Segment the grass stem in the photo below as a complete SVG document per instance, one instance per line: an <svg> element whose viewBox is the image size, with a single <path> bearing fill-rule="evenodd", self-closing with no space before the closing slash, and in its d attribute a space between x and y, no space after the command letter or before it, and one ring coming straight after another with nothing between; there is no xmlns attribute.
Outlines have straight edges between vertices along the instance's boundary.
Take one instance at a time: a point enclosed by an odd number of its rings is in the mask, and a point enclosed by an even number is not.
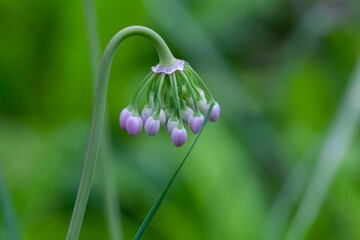
<svg viewBox="0 0 360 240"><path fill-rule="evenodd" d="M20 239L19 232L16 215L15 212L14 207L9 194L3 174L2 170L2 166L0 164L0 202L2 206L3 210L4 219L5 225L5 229L7 234L7 238L5 239L14 240L18 240Z"/></svg>
<svg viewBox="0 0 360 240"><path fill-rule="evenodd" d="M307 233L318 215L323 203L327 196L329 189L336 174L339 169L348 149L353 141L360 122L360 55L359 55L357 64L342 100L341 104L330 127L326 138L322 148L320 156L310 176L309 184L301 201L294 218L290 225L286 238L291 240L304 239Z"/></svg>
<svg viewBox="0 0 360 240"><path fill-rule="evenodd" d="M176 169L171 178L150 210L147 215L133 239L136 240L140 240L143 235L156 213L163 201L167 193L174 181L179 172L190 154L192 150L199 138L208 120L210 114L214 104L215 103L211 104L205 118L201 128L199 132L194 139L187 152L177 168Z"/></svg>
<svg viewBox="0 0 360 240"><path fill-rule="evenodd" d="M103 135L100 146L100 156L103 182L104 186L104 195L107 221L111 240L122 240L122 235L121 218L119 206L121 205L116 191L115 174L113 170L114 160L114 154L111 149L110 144L111 143L110 136L110 129L108 121L104 120ZM86 22L88 37L91 60L91 67L94 86L96 86L96 79L99 68L100 56L100 44L95 7L95 3L94 0L84 0L83 4L84 8L85 22ZM105 112L105 119L107 119L107 115Z"/></svg>

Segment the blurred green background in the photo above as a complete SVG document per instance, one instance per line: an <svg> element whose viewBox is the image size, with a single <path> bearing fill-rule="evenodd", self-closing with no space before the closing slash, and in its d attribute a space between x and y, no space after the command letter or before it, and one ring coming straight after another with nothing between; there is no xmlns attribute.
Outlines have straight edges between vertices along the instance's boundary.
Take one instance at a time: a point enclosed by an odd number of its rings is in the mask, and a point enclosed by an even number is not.
<svg viewBox="0 0 360 240"><path fill-rule="evenodd" d="M360 133L359 129L360 89L360 2L356 0L305 1L299 0L196 0L163 0L119 1L95 1L101 53L110 39L121 28L131 25L145 25L157 31L167 42L177 58L185 59L192 64L209 87L223 109L218 123L209 123L145 235L144 239L350 239L360 239ZM93 103L93 91L90 49L83 1L11 0L0 0L0 180L1 192L0 239L11 239L5 216L14 216L19 239L64 239L70 220L82 169L90 128ZM193 133L184 147L175 149L165 129L156 137L150 138L143 132L133 139L118 127L118 114L127 104L141 80L158 61L155 49L147 40L135 37L127 40L119 47L112 66L108 95L108 121L110 135L106 147L111 150L116 192L120 200L116 203L121 212L121 223L118 227L124 239L131 239L153 203L190 145ZM80 239L110 239L106 217L104 178L100 159L97 168Z"/></svg>

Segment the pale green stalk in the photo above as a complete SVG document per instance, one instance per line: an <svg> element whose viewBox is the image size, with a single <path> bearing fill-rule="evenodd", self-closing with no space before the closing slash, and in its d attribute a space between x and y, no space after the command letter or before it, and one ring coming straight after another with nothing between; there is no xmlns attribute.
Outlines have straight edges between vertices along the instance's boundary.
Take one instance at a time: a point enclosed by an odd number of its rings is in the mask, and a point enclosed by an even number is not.
<svg viewBox="0 0 360 240"><path fill-rule="evenodd" d="M177 84L176 81L175 76L171 75L170 74L170 79L171 89L174 96L174 100L176 112L177 118L178 116L180 126L183 128L183 120L181 112L180 104L180 100L178 92Z"/></svg>
<svg viewBox="0 0 360 240"><path fill-rule="evenodd" d="M108 228L110 235L110 239L115 240L122 240L122 230L120 212L120 203L116 189L115 174L113 166L114 164L114 155L110 147L110 130L106 115L105 117L103 132L100 148L100 157L102 164L102 176L104 187L105 203ZM96 79L99 68L100 56L100 48L98 31L94 0L84 0L83 2L85 18L87 29L91 60L91 67L94 86L96 86Z"/></svg>
<svg viewBox="0 0 360 240"><path fill-rule="evenodd" d="M19 231L17 223L15 211L7 188L6 185L5 180L3 176L2 166L0 164L0 201L2 206L4 218L5 226L6 233L7 237L6 239L12 240L16 240L20 239L19 235Z"/></svg>
<svg viewBox="0 0 360 240"><path fill-rule="evenodd" d="M289 69L293 66L298 67L303 63L298 60L304 59L310 54L312 49L318 45L323 36L332 31L337 26L337 22L345 17L340 14L335 14L329 15L324 4L319 4L308 10L302 18L287 42L286 42L280 55L279 59L284 59L282 69ZM304 158L297 161L287 178L273 203L264 228L263 239L270 240L279 239L285 232L286 227L290 219L292 211L301 197L305 186L306 180L309 176L310 166L303 163L304 159L314 158L314 151L319 152L320 147L318 139L311 145L312 147L306 153ZM285 79L278 70L271 73L273 79ZM319 24L312 24L316 18ZM281 81L277 81L279 86L284 83ZM325 137L320 136L321 140ZM305 39L303 36L307 36ZM301 49L299 51L299 45Z"/></svg>
<svg viewBox="0 0 360 240"><path fill-rule="evenodd" d="M104 119L106 100L111 64L116 50L122 41L128 37L138 35L146 38L152 42L157 50L160 64L164 66L170 66L176 61L163 39L155 32L148 28L140 26L132 26L121 30L111 39L107 46L103 55L98 77L97 90L96 92L92 126L82 175L73 213L67 236L67 240L74 240L78 238L80 231L90 191L97 159L101 135Z"/></svg>
<svg viewBox="0 0 360 240"><path fill-rule="evenodd" d="M293 167L286 180L283 184L274 201L272 204L266 219L262 235L262 240L276 240L281 239L288 223L287 222L291 215L291 211L294 207L295 204L301 197L302 192L305 187L307 178L309 174L309 167L307 163L309 159L314 159L319 148L319 143L312 145L311 149L307 152L305 157L299 160L298 160L297 164Z"/></svg>
<svg viewBox="0 0 360 240"><path fill-rule="evenodd" d="M194 105L194 109L196 113L199 113L200 111L195 97L194 93L191 89L190 81L186 74L184 72L180 72L180 73L185 80L186 85L188 92L189 92Z"/></svg>
<svg viewBox="0 0 360 240"><path fill-rule="evenodd" d="M304 239L311 226L316 219L324 201L326 198L330 187L335 176L341 165L342 161L345 157L348 150L354 139L359 126L360 120L360 54L353 74L338 110L328 133L321 151L320 157L317 162L311 175L308 187L293 220L290 225L286 238L290 240Z"/></svg>
<svg viewBox="0 0 360 240"><path fill-rule="evenodd" d="M99 66L99 62L101 57L100 42L98 31L97 21L95 7L95 0L83 0L83 1L85 20L86 25L90 51L90 55L92 75L94 80L94 84L96 84L96 78L98 74Z"/></svg>

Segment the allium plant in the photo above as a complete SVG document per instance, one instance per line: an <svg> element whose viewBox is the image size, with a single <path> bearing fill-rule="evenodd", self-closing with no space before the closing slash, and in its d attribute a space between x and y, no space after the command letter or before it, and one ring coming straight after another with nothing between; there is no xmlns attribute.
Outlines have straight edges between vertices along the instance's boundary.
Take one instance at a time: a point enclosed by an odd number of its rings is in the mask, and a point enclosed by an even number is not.
<svg viewBox="0 0 360 240"><path fill-rule="evenodd" d="M146 228L160 205L172 183L184 163L197 140L207 120L215 121L219 118L220 112L219 104L215 102L209 90L201 79L187 62L174 58L168 47L161 37L151 29L140 26L132 26L119 31L109 42L103 55L99 73L91 131L81 179L71 221L66 239L76 240L79 235L90 191L97 159L106 103L106 98L111 65L116 49L123 40L131 36L142 36L151 41L157 50L159 57L159 64L154 67L141 84L127 107L122 110L119 119L120 127L125 130L132 136L137 136L143 127L149 136L154 136L159 132L161 125L165 125L171 136L172 141L175 146L181 146L187 141L187 132L183 124L187 123L192 132L197 134L187 153L165 188L145 219L134 239L140 239ZM147 88L146 103L142 110L140 116L138 103L142 95Z"/></svg>
<svg viewBox="0 0 360 240"><path fill-rule="evenodd" d="M201 79L188 63L183 60L175 59L172 65L166 66L159 64L153 67L152 70L142 82L128 106L121 111L119 119L120 127L128 132L132 136L139 134L144 124L145 132L150 136L156 135L160 129L160 125L167 125L167 129L171 136L173 144L178 147L183 145L187 139L187 132L183 125L187 123L192 132L196 134L198 133L204 121L204 115L208 111L210 104L215 103L209 116L210 121L216 121L220 113L220 108L213 98L209 90ZM139 111L139 100L147 88L146 99L146 103L141 112L141 118Z"/></svg>

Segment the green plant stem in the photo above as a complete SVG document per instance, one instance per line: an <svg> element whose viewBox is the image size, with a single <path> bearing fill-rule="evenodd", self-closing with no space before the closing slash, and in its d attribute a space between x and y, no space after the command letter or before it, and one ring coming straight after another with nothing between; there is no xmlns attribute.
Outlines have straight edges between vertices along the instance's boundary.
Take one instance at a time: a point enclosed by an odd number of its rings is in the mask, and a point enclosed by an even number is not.
<svg viewBox="0 0 360 240"><path fill-rule="evenodd" d="M170 82L173 94L174 94L175 104L176 108L177 116L182 127L183 127L183 120L182 116L179 101L180 103L179 93L178 95L178 90L177 86L176 81L173 75L169 75L170 77Z"/></svg>
<svg viewBox="0 0 360 240"><path fill-rule="evenodd" d="M328 133L321 151L320 157L316 163L310 178L309 184L297 210L294 218L290 225L286 238L290 240L299 239L304 239L306 235L317 216L326 197L334 177L339 169L344 158L354 138L359 126L360 120L360 53L357 64L342 101Z"/></svg>
<svg viewBox="0 0 360 240"><path fill-rule="evenodd" d="M164 81L165 75L166 74L161 74L160 78L159 79L159 86L156 93L156 99L155 97L156 104L155 102L156 108L156 116L158 119L160 114L162 102L161 97L161 93Z"/></svg>
<svg viewBox="0 0 360 240"><path fill-rule="evenodd" d="M106 213L108 228L110 235L110 239L115 240L122 240L122 228L120 210L120 202L117 194L116 181L116 175L114 167L114 159L113 154L108 144L110 144L109 132L108 130L103 132L103 136L100 147L100 157L102 165L102 175L104 187L105 199ZM108 129L107 124L103 127Z"/></svg>
<svg viewBox="0 0 360 240"><path fill-rule="evenodd" d="M7 235L7 239L12 240L16 240L20 239L19 234L16 217L15 211L8 192L2 170L2 166L0 164L0 202L2 206L3 210L4 217L5 223L5 227Z"/></svg>
<svg viewBox="0 0 360 240"><path fill-rule="evenodd" d="M181 76L182 75L185 80L186 85L188 92L189 92L193 102L195 108L195 112L198 113L200 112L197 101L196 100L194 93L192 89L193 89L191 85L190 81L187 76L184 72L180 72Z"/></svg>
<svg viewBox="0 0 360 240"><path fill-rule="evenodd" d="M192 150L199 138L207 122L212 109L214 105L214 103L213 102L210 106L203 123L199 132L194 139L190 147L182 160L179 165L176 169L171 178L150 210L136 234L133 240L137 240L141 239L153 217L154 217L156 213L163 201L167 193L179 172L187 159Z"/></svg>
<svg viewBox="0 0 360 240"><path fill-rule="evenodd" d="M138 112L138 104L141 97L147 86L153 82L154 77L155 79L156 74L152 72L150 72L146 78L143 81L138 88L133 98L130 103L130 108L136 112Z"/></svg>
<svg viewBox="0 0 360 240"><path fill-rule="evenodd" d="M124 39L134 35L142 36L150 40L156 48L158 52L160 63L167 67L176 61L163 39L155 32L148 28L140 26L132 26L123 29L116 34L110 41L107 46L103 55L100 67L93 114L91 131L84 163L83 171L70 224L67 235L67 240L73 240L78 239L90 191L94 173L99 149L101 135L104 119L107 92L111 65L116 49Z"/></svg>
<svg viewBox="0 0 360 240"><path fill-rule="evenodd" d="M88 38L90 51L91 68L92 72L92 76L94 80L94 84L96 84L96 78L98 73L100 56L100 49L99 38L96 15L95 10L95 5L94 0L83 0L84 12Z"/></svg>
<svg viewBox="0 0 360 240"><path fill-rule="evenodd" d="M114 168L112 167L114 164L114 155L110 147L110 130L106 115L103 130L103 137L101 141L99 153L100 155L102 172L102 176L104 188L104 196L108 229L110 235L110 239L115 240L122 240L122 232L120 210L120 202L116 191L115 176ZM95 91L97 74L99 70L100 52L99 36L98 31L94 0L84 0L83 3L89 43L92 75L95 94Z"/></svg>
<svg viewBox="0 0 360 240"><path fill-rule="evenodd" d="M203 88L203 89L206 93L209 98L210 103L211 102L215 102L215 101L210 91L206 85L200 77L192 68L188 63L187 67L188 66L192 73L197 79L200 84Z"/></svg>

